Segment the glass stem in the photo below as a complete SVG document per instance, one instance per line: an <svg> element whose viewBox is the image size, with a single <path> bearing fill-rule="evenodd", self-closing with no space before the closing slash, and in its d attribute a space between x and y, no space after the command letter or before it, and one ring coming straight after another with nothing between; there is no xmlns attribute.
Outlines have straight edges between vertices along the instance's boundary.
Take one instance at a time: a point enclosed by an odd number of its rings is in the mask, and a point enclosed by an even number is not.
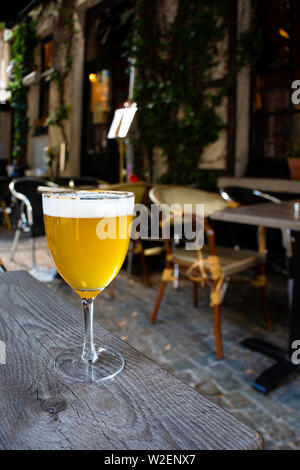
<svg viewBox="0 0 300 470"><path fill-rule="evenodd" d="M82 302L83 310L84 314L85 330L84 342L82 356L81 355L82 360L86 362L93 363L98 359L98 355L95 348L94 339L93 328L94 306L94 299L83 299Z"/></svg>

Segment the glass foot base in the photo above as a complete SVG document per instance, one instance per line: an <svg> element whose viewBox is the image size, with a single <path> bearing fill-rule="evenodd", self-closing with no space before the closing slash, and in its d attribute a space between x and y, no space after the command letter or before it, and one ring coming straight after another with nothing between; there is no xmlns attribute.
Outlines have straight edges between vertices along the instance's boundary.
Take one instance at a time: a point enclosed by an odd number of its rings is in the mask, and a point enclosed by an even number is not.
<svg viewBox="0 0 300 470"><path fill-rule="evenodd" d="M109 347L103 346L100 347L96 345L96 349L98 356L98 360L92 363L86 363L81 358L82 350L82 346L80 346L65 350L56 357L55 362L55 366L57 371L66 378L74 381L87 383L98 382L110 379L114 377L124 369L125 361L122 355L117 351Z"/></svg>

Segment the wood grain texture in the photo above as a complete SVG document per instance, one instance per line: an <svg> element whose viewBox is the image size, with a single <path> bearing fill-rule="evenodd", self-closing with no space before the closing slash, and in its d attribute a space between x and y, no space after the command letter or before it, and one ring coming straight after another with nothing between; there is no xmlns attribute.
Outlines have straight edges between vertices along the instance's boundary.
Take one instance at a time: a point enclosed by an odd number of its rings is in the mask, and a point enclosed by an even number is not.
<svg viewBox="0 0 300 470"><path fill-rule="evenodd" d="M272 228L289 229L296 231L300 231L300 216L295 217L294 212L293 201L288 201L280 204L270 203L266 203L243 206L231 209L227 209L222 211L216 211L209 217L214 220L219 220L229 222L261 226Z"/></svg>
<svg viewBox="0 0 300 470"><path fill-rule="evenodd" d="M150 449L260 449L263 445L260 436L199 394L106 330L95 324L96 335L103 344L109 344L122 352L126 361L125 369L115 378L100 385L92 384L87 385L70 382L56 375L53 360L60 348L81 344L83 332L83 325L81 312L66 302L49 289L23 271L0 273L0 339L6 342L7 360L5 365L0 365L0 449ZM56 413L49 412L48 399L56 397L65 401L66 406Z"/></svg>

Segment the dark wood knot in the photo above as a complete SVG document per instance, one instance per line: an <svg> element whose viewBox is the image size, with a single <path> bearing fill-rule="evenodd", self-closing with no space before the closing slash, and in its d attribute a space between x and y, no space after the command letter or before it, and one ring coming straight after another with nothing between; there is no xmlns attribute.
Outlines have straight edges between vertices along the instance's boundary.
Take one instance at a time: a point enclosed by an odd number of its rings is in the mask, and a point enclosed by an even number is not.
<svg viewBox="0 0 300 470"><path fill-rule="evenodd" d="M63 398L59 397L52 397L48 399L43 401L41 406L43 410L51 414L55 414L60 412L64 410L66 407L66 402Z"/></svg>

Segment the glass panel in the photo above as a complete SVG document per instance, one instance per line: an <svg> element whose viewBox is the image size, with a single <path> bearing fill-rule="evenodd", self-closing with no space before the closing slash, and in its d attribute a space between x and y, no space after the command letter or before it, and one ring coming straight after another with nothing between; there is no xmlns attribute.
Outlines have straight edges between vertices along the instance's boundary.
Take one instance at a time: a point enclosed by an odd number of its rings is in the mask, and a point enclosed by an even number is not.
<svg viewBox="0 0 300 470"><path fill-rule="evenodd" d="M101 72L89 74L89 79L91 90L90 110L93 115L93 124L102 124L107 122L108 112L110 111L109 102L109 70L102 70Z"/></svg>
<svg viewBox="0 0 300 470"><path fill-rule="evenodd" d="M295 67L294 65L293 71L291 83L296 80L300 80L300 65L296 65ZM300 110L300 103L298 104L296 104L292 103L292 98L291 100L291 108L295 110ZM297 97L299 100L299 92L297 91L299 88L298 86L296 90L296 88L292 89L291 87L291 97L292 97L292 93L297 92Z"/></svg>
<svg viewBox="0 0 300 470"><path fill-rule="evenodd" d="M293 23L292 46L291 44L292 49L293 61L296 64L300 64L300 21L296 21L298 22Z"/></svg>
<svg viewBox="0 0 300 470"><path fill-rule="evenodd" d="M49 114L49 82L42 81L40 87L40 118L48 118Z"/></svg>
<svg viewBox="0 0 300 470"><path fill-rule="evenodd" d="M286 24L282 24L264 31L263 34L263 56L261 66L264 70L268 67L273 69L285 66L288 66L290 58L290 37L289 26Z"/></svg>
<svg viewBox="0 0 300 470"><path fill-rule="evenodd" d="M291 82L300 78L300 0L256 0L256 14L257 24L262 33L263 41L263 55L257 66L254 102L255 111L253 117L252 148L256 157L286 157L291 154L295 142L300 144L300 114L294 113L295 109L300 109L300 105L291 105Z"/></svg>
<svg viewBox="0 0 300 470"><path fill-rule="evenodd" d="M289 21L291 12L291 0L274 0L272 1L268 0L265 2L266 10L266 23L269 25L275 25L280 23Z"/></svg>
<svg viewBox="0 0 300 470"><path fill-rule="evenodd" d="M290 156L300 156L300 113L294 113L292 116L292 131L290 149Z"/></svg>
<svg viewBox="0 0 300 470"><path fill-rule="evenodd" d="M273 115L269 116L264 119L264 136L263 140L264 154L267 157L282 157L287 156L288 149L289 145L290 133L290 116L287 114L283 114L281 115Z"/></svg>
<svg viewBox="0 0 300 470"><path fill-rule="evenodd" d="M116 49L124 46L124 42L127 37L129 29L131 25L134 14L134 1L130 0L122 1L113 6L106 6L98 5L88 11L86 21L87 40L86 55L86 62L97 58L104 52L111 53Z"/></svg>
<svg viewBox="0 0 300 470"><path fill-rule="evenodd" d="M86 61L89 61L99 57L99 56L101 52L101 44L98 40L97 36L96 35L97 28L100 21L99 18L96 22L94 18L90 27L87 26L88 35L87 36L86 57Z"/></svg>
<svg viewBox="0 0 300 470"><path fill-rule="evenodd" d="M288 69L279 70L267 72L262 75L256 77L256 110L262 110L268 113L283 111L287 111L290 106L290 73Z"/></svg>
<svg viewBox="0 0 300 470"><path fill-rule="evenodd" d="M110 101L109 97L110 91L110 75L109 70L104 69L99 72L89 74L90 101L89 110L89 123L90 129L88 135L88 147L87 149L89 153L98 153L105 149L107 145L106 135L107 137L107 125L110 108Z"/></svg>
<svg viewBox="0 0 300 470"><path fill-rule="evenodd" d="M42 70L43 72L51 68L52 66L52 40L46 42L44 42L42 46L43 47L42 54Z"/></svg>
<svg viewBox="0 0 300 470"><path fill-rule="evenodd" d="M292 20L299 20L300 18L300 4L299 0L293 0L292 9Z"/></svg>
<svg viewBox="0 0 300 470"><path fill-rule="evenodd" d="M112 99L113 104L115 108L118 108L128 97L129 86L128 63L126 59L122 58L115 62L114 67L114 87Z"/></svg>

